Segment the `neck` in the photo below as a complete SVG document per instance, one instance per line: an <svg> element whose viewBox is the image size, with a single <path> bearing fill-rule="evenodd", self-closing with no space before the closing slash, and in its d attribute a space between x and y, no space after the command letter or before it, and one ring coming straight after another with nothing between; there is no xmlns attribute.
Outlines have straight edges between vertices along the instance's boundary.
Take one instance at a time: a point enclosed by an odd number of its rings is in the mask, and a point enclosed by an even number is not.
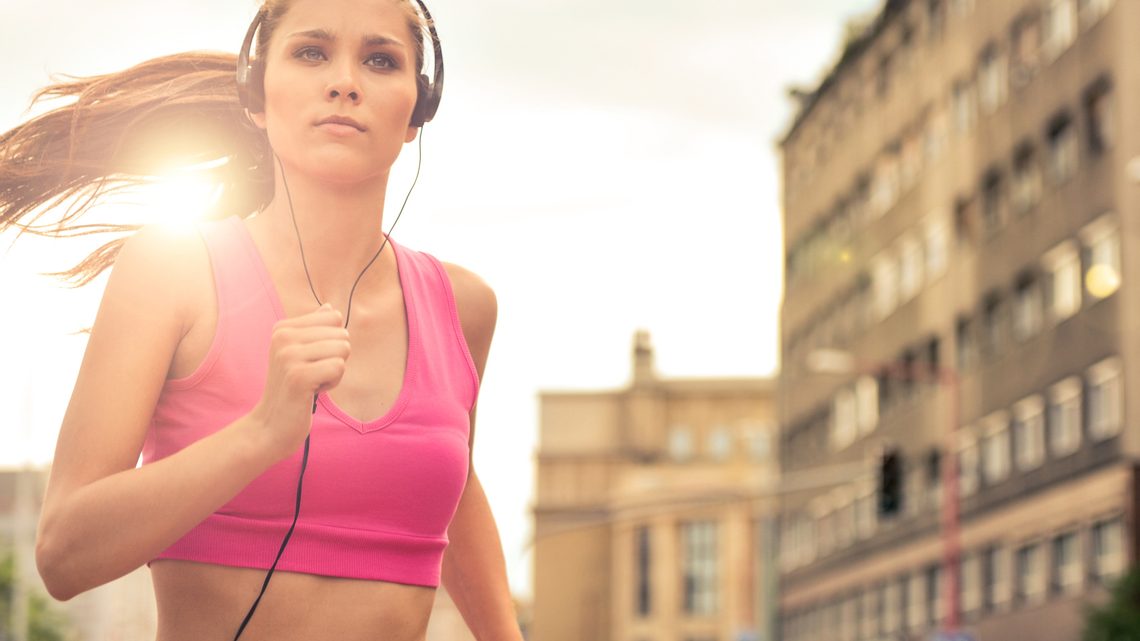
<svg viewBox="0 0 1140 641"><path fill-rule="evenodd" d="M383 214L388 174L357 183L335 183L324 181L286 166L286 180L277 166L274 198L259 215L272 230L272 235L280 245L297 251L298 233L304 249L304 258L313 286L321 300L337 303L379 249L384 241L383 230ZM369 280L369 275L385 271L382 266L392 259L382 255L363 277L362 282ZM394 254L386 247L383 254ZM299 270L301 257L296 253Z"/></svg>

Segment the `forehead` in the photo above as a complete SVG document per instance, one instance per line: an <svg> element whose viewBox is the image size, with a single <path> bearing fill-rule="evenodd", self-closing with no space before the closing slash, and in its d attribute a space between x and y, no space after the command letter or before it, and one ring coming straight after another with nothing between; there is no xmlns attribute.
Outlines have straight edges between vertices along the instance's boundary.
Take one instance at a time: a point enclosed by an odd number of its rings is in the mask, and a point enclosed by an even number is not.
<svg viewBox="0 0 1140 641"><path fill-rule="evenodd" d="M410 22L417 15L407 2L400 0L293 0L278 26L275 39L283 40L298 32L322 30L330 34L341 44L362 42L365 38L378 37L396 41L412 48L413 42Z"/></svg>

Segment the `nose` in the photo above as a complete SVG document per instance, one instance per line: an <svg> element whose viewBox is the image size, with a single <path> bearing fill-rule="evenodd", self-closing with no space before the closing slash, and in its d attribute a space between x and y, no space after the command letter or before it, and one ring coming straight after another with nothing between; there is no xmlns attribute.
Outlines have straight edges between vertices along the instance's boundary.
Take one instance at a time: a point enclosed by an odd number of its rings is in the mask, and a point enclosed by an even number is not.
<svg viewBox="0 0 1140 641"><path fill-rule="evenodd" d="M361 96L359 84L355 75L352 70L343 65L336 65L333 78L329 83L326 89L326 94L330 100L335 100L345 95L351 102L355 104L359 103Z"/></svg>

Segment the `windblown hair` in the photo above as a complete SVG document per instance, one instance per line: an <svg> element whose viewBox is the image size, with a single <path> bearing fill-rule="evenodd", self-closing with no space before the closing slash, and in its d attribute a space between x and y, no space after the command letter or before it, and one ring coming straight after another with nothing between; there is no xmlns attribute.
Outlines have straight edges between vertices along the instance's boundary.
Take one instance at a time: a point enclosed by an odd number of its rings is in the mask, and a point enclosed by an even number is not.
<svg viewBox="0 0 1140 641"><path fill-rule="evenodd" d="M107 233L115 236L68 270L54 273L77 287L88 283L113 264L126 236L142 225L119 223L83 223L80 218L102 197L139 187L169 169L208 163L211 180L220 185L220 194L203 217L247 216L266 205L273 197L274 179L268 136L250 122L238 100L235 76L237 55L198 51L155 58L120 72L88 77L64 76L70 80L49 84L34 95L31 105L45 99L74 97L74 101L40 115L0 135L0 234L11 229L42 236L65 237ZM289 0L265 0L266 18L259 30L256 52L266 52L274 31L291 4ZM423 64L422 19L407 0L396 0L408 10L410 29L417 43L417 73Z"/></svg>

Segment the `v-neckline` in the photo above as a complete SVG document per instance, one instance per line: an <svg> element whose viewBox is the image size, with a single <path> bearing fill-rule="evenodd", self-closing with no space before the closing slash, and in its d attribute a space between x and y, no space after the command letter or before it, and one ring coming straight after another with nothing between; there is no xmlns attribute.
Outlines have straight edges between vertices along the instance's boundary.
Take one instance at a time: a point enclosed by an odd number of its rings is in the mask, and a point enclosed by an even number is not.
<svg viewBox="0 0 1140 641"><path fill-rule="evenodd" d="M408 295L405 277L405 260L402 256L402 249L389 235L388 242L395 256L397 276L404 305L408 342L406 352L404 374L400 390L388 411L376 419L364 421L350 415L337 405L327 392L321 392L318 396L318 402L330 415L359 432L364 433L382 429L392 423L402 414L411 397L410 389L414 376L419 339L414 299ZM286 318L281 298L262 255L243 219L233 215L231 218L240 229L253 263L276 315L279 320Z"/></svg>

